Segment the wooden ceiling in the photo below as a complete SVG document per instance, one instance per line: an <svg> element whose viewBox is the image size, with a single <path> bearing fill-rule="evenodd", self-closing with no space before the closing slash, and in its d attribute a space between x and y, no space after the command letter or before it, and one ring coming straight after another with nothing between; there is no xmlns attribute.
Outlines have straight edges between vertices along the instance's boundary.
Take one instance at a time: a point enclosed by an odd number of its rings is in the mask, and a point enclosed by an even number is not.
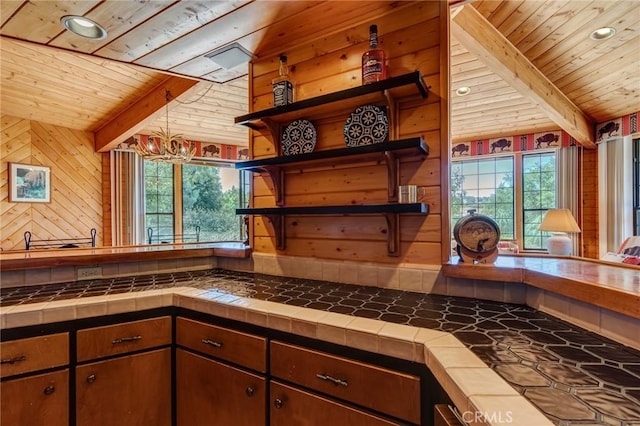
<svg viewBox="0 0 640 426"><path fill-rule="evenodd" d="M205 57L208 53L237 42L257 57L270 57L296 45L308 45L321 31L345 32L345 37L355 37L348 30L358 23L369 22L407 3L388 1L359 2L337 1L152 1L0 1L0 29L1 113L96 133L99 147L108 148L112 123L140 120L129 128L143 134L165 125L164 88L169 86L176 99L170 103L170 129L195 140L246 145L247 129L233 124L233 118L248 111L246 65L225 69ZM516 1L479 0L462 2L488 22L475 46L463 28L467 11L453 17L451 50L452 100L452 139L457 141L557 129L564 120L569 128L577 122L588 126L640 110L640 8L637 1L536 0ZM482 50L484 38L490 36L514 46L531 66L528 72L541 78L541 86L555 95L546 97L512 76L516 72L500 60L501 53ZM60 17L71 14L83 15L101 23L110 34L104 40L85 40L62 29ZM614 26L618 33L611 40L596 42L589 38L590 32L601 26ZM314 19L318 10L331 9L332 23ZM462 85L471 87L471 94L458 98L453 92ZM141 117L124 116L135 105L140 107ZM176 84L176 76L194 80L189 84Z"/></svg>

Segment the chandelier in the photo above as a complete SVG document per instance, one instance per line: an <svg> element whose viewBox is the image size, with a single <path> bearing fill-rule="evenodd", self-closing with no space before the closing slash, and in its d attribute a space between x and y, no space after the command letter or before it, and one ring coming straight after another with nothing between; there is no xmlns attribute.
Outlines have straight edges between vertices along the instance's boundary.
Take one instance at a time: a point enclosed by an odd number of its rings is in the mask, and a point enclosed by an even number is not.
<svg viewBox="0 0 640 426"><path fill-rule="evenodd" d="M169 103L171 96L169 90L165 90L166 130L161 128L157 131L153 132L146 142L139 140L135 147L136 153L146 160L158 162L165 162L177 164L189 162L195 154L196 150L196 143L186 140L182 134L171 134L169 127Z"/></svg>

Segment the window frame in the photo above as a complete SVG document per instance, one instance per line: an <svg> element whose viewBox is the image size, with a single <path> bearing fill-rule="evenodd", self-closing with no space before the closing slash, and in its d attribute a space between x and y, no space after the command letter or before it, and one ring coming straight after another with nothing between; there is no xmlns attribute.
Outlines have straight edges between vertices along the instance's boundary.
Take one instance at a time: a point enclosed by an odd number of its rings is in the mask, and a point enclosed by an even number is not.
<svg viewBox="0 0 640 426"><path fill-rule="evenodd" d="M182 164L169 164L172 166L173 180L173 211L171 214L173 217L173 230L172 234L176 236L185 234L183 227L183 171ZM239 200L240 206L248 203L249 194L251 182L251 174L243 170L237 170L239 175L239 184L237 189L239 192ZM233 162L229 162L191 161L190 165L235 169ZM148 244L147 231L147 214L146 203L147 197L146 190L143 190L143 197L144 201L142 204L143 211L141 217L142 224L144 228L144 236L142 244ZM246 240L246 235L247 231L242 217L236 214L239 228L239 237L238 242ZM145 188L146 182L146 163L153 164L153 161L142 160L143 168L142 178L143 180L141 187ZM154 236L159 230L154 228ZM223 241L221 240L210 240L209 242ZM192 233L192 231L187 230L187 233ZM165 234L163 231L159 234Z"/></svg>
<svg viewBox="0 0 640 426"><path fill-rule="evenodd" d="M546 241L549 237L550 233L538 231L541 241L540 247L527 247L526 243L525 227L526 229L525 217L527 212L545 212L558 206L558 195L559 191L558 172L558 157L557 150L539 150L535 151L522 152L520 160L521 169L520 174L522 181L520 186L522 195L520 212L521 214L521 229L519 246L521 250L529 252L534 251L546 251ZM552 206L531 208L525 208L525 189L524 185L525 175L525 171L524 167L526 157L530 157L537 156L541 158L553 153L554 171L554 201Z"/></svg>
<svg viewBox="0 0 640 426"><path fill-rule="evenodd" d="M464 158L460 158L451 159L452 163L491 158L510 157L513 159L513 163L514 207L514 218L520 218L514 221L514 240L506 239L501 234L501 240L506 241L514 241L518 246L521 252L536 253L546 252L544 246L546 239L543 239L543 247L534 249L524 249L524 197L523 156L531 154L542 154L551 153L555 154L555 171L556 175L555 190L556 207L558 202L559 187L558 174L558 154L559 148L552 148L550 149L541 149L529 151L522 151L497 154L481 155ZM453 215L450 213L452 236L453 239ZM451 192L449 197L453 198ZM451 172L449 178L451 181ZM450 211L452 211L451 204Z"/></svg>

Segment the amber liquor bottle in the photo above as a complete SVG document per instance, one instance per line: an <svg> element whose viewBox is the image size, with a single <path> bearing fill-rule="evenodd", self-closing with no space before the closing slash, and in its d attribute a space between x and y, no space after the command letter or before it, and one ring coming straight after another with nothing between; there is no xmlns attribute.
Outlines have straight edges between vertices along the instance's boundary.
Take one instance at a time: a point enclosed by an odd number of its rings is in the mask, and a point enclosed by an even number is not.
<svg viewBox="0 0 640 426"><path fill-rule="evenodd" d="M369 50L362 55L362 84L368 84L377 82L387 78L386 57L384 50L378 48L378 34L377 25L371 25L369 31Z"/></svg>
<svg viewBox="0 0 640 426"><path fill-rule="evenodd" d="M280 55L279 76L272 80L273 96L273 103L274 107L282 106L293 103L294 99L294 86L288 74L287 56Z"/></svg>

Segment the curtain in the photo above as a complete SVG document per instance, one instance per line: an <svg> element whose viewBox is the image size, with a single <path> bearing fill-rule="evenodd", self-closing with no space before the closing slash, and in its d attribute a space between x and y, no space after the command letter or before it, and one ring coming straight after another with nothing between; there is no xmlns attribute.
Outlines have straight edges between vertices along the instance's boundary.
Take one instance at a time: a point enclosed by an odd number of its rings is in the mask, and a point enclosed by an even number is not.
<svg viewBox="0 0 640 426"><path fill-rule="evenodd" d="M145 244L144 221L144 172L142 159L133 152L121 151L111 151L110 154L112 166L110 172L111 185L112 225L112 244L117 246Z"/></svg>
<svg viewBox="0 0 640 426"><path fill-rule="evenodd" d="M579 164L578 160L580 147L576 146L569 147L557 150L557 155L558 173L557 172L558 183L557 187L558 201L557 208L568 209L579 224L582 223L579 216L580 210L580 202L577 188L579 188ZM583 255L580 251L580 240L578 234L568 234L572 241L572 253L575 255Z"/></svg>
<svg viewBox="0 0 640 426"><path fill-rule="evenodd" d="M600 232L600 251L601 255L611 252L616 252L623 241L629 236L633 235L632 206L633 202L632 173L632 148L631 137L612 139L598 145L599 188L600 216L599 226Z"/></svg>

